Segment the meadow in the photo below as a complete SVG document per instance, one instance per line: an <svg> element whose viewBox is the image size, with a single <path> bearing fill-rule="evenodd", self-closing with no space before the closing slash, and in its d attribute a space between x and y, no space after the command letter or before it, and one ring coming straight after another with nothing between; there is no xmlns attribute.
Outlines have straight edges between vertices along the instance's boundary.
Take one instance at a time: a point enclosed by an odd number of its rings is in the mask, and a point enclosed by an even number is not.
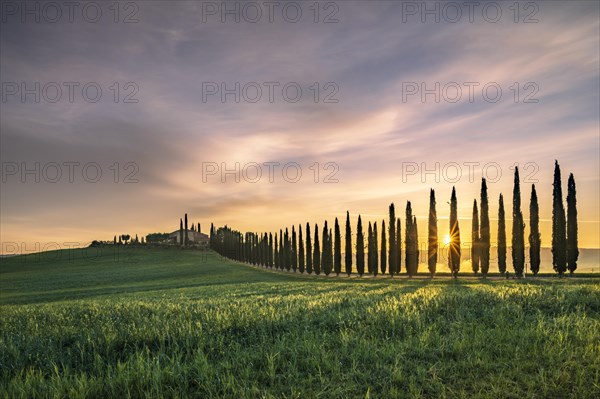
<svg viewBox="0 0 600 399"><path fill-rule="evenodd" d="M96 250L91 248L1 259L0 273L0 398L200 397L255 398L600 398L600 278L543 278L519 280L464 278L409 279L327 278L263 270L223 259L214 252L171 249L127 248Z"/></svg>

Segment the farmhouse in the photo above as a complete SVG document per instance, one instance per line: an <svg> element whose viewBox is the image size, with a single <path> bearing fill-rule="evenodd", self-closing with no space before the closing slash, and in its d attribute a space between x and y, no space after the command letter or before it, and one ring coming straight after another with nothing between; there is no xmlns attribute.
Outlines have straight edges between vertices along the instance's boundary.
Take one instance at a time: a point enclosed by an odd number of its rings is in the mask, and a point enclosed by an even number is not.
<svg viewBox="0 0 600 399"><path fill-rule="evenodd" d="M188 240L191 245L196 244L207 245L209 241L209 237L205 234L194 230L187 230L187 234ZM171 241L178 244L182 244L180 239L181 235L180 234L181 230L178 229L169 234L169 241ZM183 236L185 240L186 231L183 229Z"/></svg>

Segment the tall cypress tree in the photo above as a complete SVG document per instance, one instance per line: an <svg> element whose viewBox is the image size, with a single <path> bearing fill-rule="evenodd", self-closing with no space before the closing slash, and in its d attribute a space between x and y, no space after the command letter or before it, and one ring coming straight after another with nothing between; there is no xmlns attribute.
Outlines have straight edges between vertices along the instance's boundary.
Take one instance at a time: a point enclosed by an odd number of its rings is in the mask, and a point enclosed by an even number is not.
<svg viewBox="0 0 600 399"><path fill-rule="evenodd" d="M451 208L449 221L450 221L449 229L450 233L449 254L448 253L449 267L453 277L457 278L460 269L461 251L460 231L457 210L457 200L455 188L453 186L450 205Z"/></svg>
<svg viewBox="0 0 600 399"><path fill-rule="evenodd" d="M356 260L357 272L361 278L364 273L365 260L364 257L364 239L362 225L361 217L360 214L358 218L357 229L356 255Z"/></svg>
<svg viewBox="0 0 600 399"><path fill-rule="evenodd" d="M406 210L405 233L405 265L408 276L412 277L414 273L414 268L413 270L415 253L413 240L414 236L412 229L413 229L413 225L412 227L413 220L411 202L407 200Z"/></svg>
<svg viewBox="0 0 600 399"><path fill-rule="evenodd" d="M535 186L533 183L530 202L530 233L529 237L530 251L530 264L531 270L535 277L539 271L540 265L540 250L541 244L539 228L539 211L538 200Z"/></svg>
<svg viewBox="0 0 600 399"><path fill-rule="evenodd" d="M180 241L179 241L182 246L184 245L184 239L183 226L183 222L181 218L180 219L180 229L179 231Z"/></svg>
<svg viewBox="0 0 600 399"><path fill-rule="evenodd" d="M341 234L337 216L335 222L334 232L335 236L334 241L334 269L337 276L341 273Z"/></svg>
<svg viewBox="0 0 600 399"><path fill-rule="evenodd" d="M419 250L418 233L418 229L416 216L413 216L412 230L414 251L415 253L413 261L413 273L414 275L418 274L419 256Z"/></svg>
<svg viewBox="0 0 600 399"><path fill-rule="evenodd" d="M401 263L402 265L401 258L402 249L401 232L401 222L399 216L396 220L396 237L395 241L396 245L395 253L396 257L396 274L399 274L401 270Z"/></svg>
<svg viewBox="0 0 600 399"><path fill-rule="evenodd" d="M319 225L315 224L314 243L313 262L314 270L316 275L320 275L321 269L321 252L319 239L318 226Z"/></svg>
<svg viewBox="0 0 600 399"><path fill-rule="evenodd" d="M489 213L489 203L486 179L482 177L480 208L480 216L481 220L480 224L479 241L479 258L481 266L481 271L485 279L489 270L490 258L491 236Z"/></svg>
<svg viewBox="0 0 600 399"><path fill-rule="evenodd" d="M513 218L512 241L512 254L513 266L516 276L520 278L523 274L525 257L524 252L524 227L523 216L521 210L521 204L520 181L518 167L515 167L513 197Z"/></svg>
<svg viewBox="0 0 600 399"><path fill-rule="evenodd" d="M378 237L377 222L375 222L373 228L373 253L374 251L373 260L373 273L375 277L377 276L378 272Z"/></svg>
<svg viewBox="0 0 600 399"><path fill-rule="evenodd" d="M302 227L303 226L299 225L298 248L298 269L300 273L304 273L305 269L305 262L304 245L302 231Z"/></svg>
<svg viewBox="0 0 600 399"><path fill-rule="evenodd" d="M578 225L577 218L576 195L576 186L573 174L571 173L568 180L567 209L568 212L567 217L567 266L571 276L577 268L577 262L579 254L578 243Z"/></svg>
<svg viewBox="0 0 600 399"><path fill-rule="evenodd" d="M471 253L472 269L475 274L477 274L479 270L479 217L477 205L477 201L474 200L473 208L472 221L472 234Z"/></svg>
<svg viewBox="0 0 600 399"><path fill-rule="evenodd" d="M273 268L273 244L273 236L271 231L269 234L269 249L268 262L268 266L269 268Z"/></svg>
<svg viewBox="0 0 600 399"><path fill-rule="evenodd" d="M306 270L308 274L311 274L313 271L312 255L311 234L310 229L310 225L308 222L306 225Z"/></svg>
<svg viewBox="0 0 600 399"><path fill-rule="evenodd" d="M503 195L500 193L499 200L498 223L498 265L499 273L503 274L506 273L506 254L507 250L506 235L505 212L504 207Z"/></svg>
<svg viewBox="0 0 600 399"><path fill-rule="evenodd" d="M386 264L387 257L386 238L386 233L385 222L386 221L382 220L381 235L381 242L380 263L380 269L382 274L385 274L387 269Z"/></svg>
<svg viewBox="0 0 600 399"><path fill-rule="evenodd" d="M389 262L389 273L392 278L397 271L396 263L398 259L396 253L397 249L396 236L396 225L395 208L393 202L389 207L389 235L388 233L389 244L388 248L389 254L388 258Z"/></svg>
<svg viewBox="0 0 600 399"><path fill-rule="evenodd" d="M280 256L278 242L278 237L276 232L274 242L274 265L276 270L278 270L280 266Z"/></svg>
<svg viewBox="0 0 600 399"><path fill-rule="evenodd" d="M351 228L349 214L347 210L347 215L345 233L345 269L348 276L350 276L352 271L352 253L351 232Z"/></svg>
<svg viewBox="0 0 600 399"><path fill-rule="evenodd" d="M330 274L333 269L333 265L334 259L333 261L334 256L333 251L333 241L332 230L330 227L328 234L328 241L327 254L328 260L327 258L329 273L330 271Z"/></svg>
<svg viewBox="0 0 600 399"><path fill-rule="evenodd" d="M330 240L328 233L328 224L326 220L324 223L322 238L323 243L322 260L323 272L327 277L331 272L331 265L329 263L330 256L329 258Z"/></svg>
<svg viewBox="0 0 600 399"><path fill-rule="evenodd" d="M560 167L557 161L555 163L553 189L552 241L553 266L555 271L562 277L567 269L566 265L567 245L566 228L565 211L562 196L562 188Z"/></svg>
<svg viewBox="0 0 600 399"><path fill-rule="evenodd" d="M184 225L185 223L184 238L184 245L187 246L189 242L188 235L188 216L186 212L185 215L185 220Z"/></svg>
<svg viewBox="0 0 600 399"><path fill-rule="evenodd" d="M291 246L292 244L291 251L291 263L292 269L295 273L296 272L298 265L298 258L297 254L298 250L297 245L297 239L296 235L295 228L296 227L292 226L292 241Z"/></svg>
<svg viewBox="0 0 600 399"><path fill-rule="evenodd" d="M284 270L286 262L285 245L284 240L283 233L282 229L280 229L279 240L279 251L280 263L279 268L280 270Z"/></svg>
<svg viewBox="0 0 600 399"><path fill-rule="evenodd" d="M373 230L371 222L369 222L368 227L368 233L367 246L368 250L367 259L367 268L368 274L372 274L373 272L373 254L374 256L373 247Z"/></svg>
<svg viewBox="0 0 600 399"><path fill-rule="evenodd" d="M435 193L432 188L430 191L430 204L429 208L428 229L428 266L432 279L435 275L437 267L438 247L438 241L437 218L436 206Z"/></svg>

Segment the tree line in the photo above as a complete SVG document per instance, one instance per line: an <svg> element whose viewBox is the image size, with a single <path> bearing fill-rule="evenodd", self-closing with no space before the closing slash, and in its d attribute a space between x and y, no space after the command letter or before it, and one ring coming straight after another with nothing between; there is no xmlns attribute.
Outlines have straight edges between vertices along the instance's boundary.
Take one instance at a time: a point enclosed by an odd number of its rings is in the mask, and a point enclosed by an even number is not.
<svg viewBox="0 0 600 399"><path fill-rule="evenodd" d="M344 273L350 276L354 269L359 276L385 274L391 277L401 274L403 251L405 272L410 278L418 273L420 251L418 238L417 219L408 200L405 211L404 246L402 242L402 225L394 204L390 204L388 221L382 220L379 229L377 222L369 222L366 232L360 214L356 226L356 239L353 247L350 214L346 212L344 243L342 239L339 222L336 216L333 229L325 221L322 228L315 223L311 233L311 224L301 225L282 228L279 232L243 233L227 226L216 228L211 223L209 246L220 254L234 260L264 267L309 274L339 275ZM568 270L571 274L576 270L578 257L576 187L573 173L569 175L566 200L567 206L566 213L563 201L560 166L556 160L554 170L552 228L552 244L553 268L561 277ZM491 237L488 188L484 177L481 182L480 198L473 201L470 256L473 273L487 277L490 265ZM517 166L514 171L511 254L513 270L517 278L523 277L525 266L525 224L521 207L521 195L519 170ZM453 277L457 278L461 265L461 244L457 194L453 186L450 200L449 231L450 238L447 249L448 266ZM530 270L535 276L539 272L540 264L541 236L539 228L539 207L536 187L532 184L529 208L530 219L529 250ZM436 273L439 253L437 208L435 191L431 188L429 202L427 254L428 273L433 277ZM506 218L503 196L500 192L499 201L497 240L498 273L507 274L507 249ZM342 244L345 256L342 265Z"/></svg>

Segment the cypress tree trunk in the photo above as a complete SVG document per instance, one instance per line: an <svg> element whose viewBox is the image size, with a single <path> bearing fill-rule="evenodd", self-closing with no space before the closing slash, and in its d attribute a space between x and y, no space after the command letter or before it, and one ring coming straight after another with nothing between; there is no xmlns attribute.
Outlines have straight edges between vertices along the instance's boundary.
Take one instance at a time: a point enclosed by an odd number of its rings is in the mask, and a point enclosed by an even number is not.
<svg viewBox="0 0 600 399"><path fill-rule="evenodd" d="M397 247L396 242L396 225L395 208L393 202L389 207L389 232L388 236L389 240L389 244L388 248L389 254L389 273L392 278L397 271L396 264L396 251Z"/></svg>
<svg viewBox="0 0 600 399"><path fill-rule="evenodd" d="M455 189L453 186L450 205L451 207L449 220L450 224L449 228L450 234L450 239L448 259L449 261L449 267L452 274L453 278L457 278L460 269L461 249L460 232L459 223L457 215L457 199Z"/></svg>
<svg viewBox="0 0 600 399"><path fill-rule="evenodd" d="M530 264L531 270L535 277L539 271L540 265L540 250L541 244L539 228L539 211L538 200L535 185L532 185L532 189L530 203L530 233L529 237L530 251Z"/></svg>
<svg viewBox="0 0 600 399"><path fill-rule="evenodd" d="M364 273L364 261L365 263L364 254L364 238L363 234L361 217L360 214L358 218L357 229L356 255L356 260L357 272L361 278Z"/></svg>
<svg viewBox="0 0 600 399"><path fill-rule="evenodd" d="M386 238L386 233L385 222L386 221L382 220L381 235L381 245L380 260L381 274L385 274L387 269L386 266L387 255Z"/></svg>
<svg viewBox="0 0 600 399"><path fill-rule="evenodd" d="M299 231L298 242L299 246L298 253L298 268L300 273L304 273L305 269L305 263L304 246L302 230L302 226L300 224L299 226Z"/></svg>
<svg viewBox="0 0 600 399"><path fill-rule="evenodd" d="M553 265L555 271L562 277L566 270L566 254L567 250L566 239L566 227L565 212L562 197L562 188L560 167L557 161L555 161L554 179L553 186L553 213L552 224L553 228L552 233L552 243Z"/></svg>
<svg viewBox="0 0 600 399"><path fill-rule="evenodd" d="M571 173L568 180L567 209L568 213L567 220L567 263L568 269L571 275L573 274L577 267L577 262L579 253L578 246L578 224L577 219L576 196L576 187L573 174Z"/></svg>
<svg viewBox="0 0 600 399"><path fill-rule="evenodd" d="M412 202L408 201L406 207L405 247L405 260L406 270L409 277L413 277L414 271L413 267L414 265L414 246L412 241L414 236L412 230L412 225L413 221L411 203Z"/></svg>
<svg viewBox="0 0 600 399"><path fill-rule="evenodd" d="M500 194L499 199L498 226L498 265L499 273L504 274L506 273L506 254L507 250L506 243L506 235L505 214L503 196L504 195Z"/></svg>
<svg viewBox="0 0 600 399"><path fill-rule="evenodd" d="M295 228L296 227L292 226L292 242L291 255L292 269L295 273L296 272L298 264L298 260L297 251L298 251L297 246L297 240L296 235Z"/></svg>
<svg viewBox="0 0 600 399"><path fill-rule="evenodd" d="M345 232L345 269L348 276L350 276L352 271L352 254L351 231L351 227L350 223L349 212L347 211L346 227Z"/></svg>
<svg viewBox="0 0 600 399"><path fill-rule="evenodd" d="M430 204L429 208L428 229L428 266L432 279L435 275L437 267L438 240L437 219L435 193L432 188L430 191Z"/></svg>
<svg viewBox="0 0 600 399"><path fill-rule="evenodd" d="M473 208L472 221L472 232L471 255L472 269L475 274L477 274L479 270L479 217L477 206L477 202L478 201L474 200Z"/></svg>
<svg viewBox="0 0 600 399"><path fill-rule="evenodd" d="M311 274L313 272L312 253L311 237L310 226L308 222L306 225L306 268L307 274Z"/></svg>
<svg viewBox="0 0 600 399"><path fill-rule="evenodd" d="M490 258L491 236L489 213L489 204L486 179L482 178L480 210L481 223L480 221L479 244L478 250L481 269L484 278L486 277L489 270Z"/></svg>
<svg viewBox="0 0 600 399"><path fill-rule="evenodd" d="M523 216L521 210L521 204L520 183L518 167L515 167L513 197L513 218L512 241L512 253L513 267L516 275L519 279L523 276L524 264L524 227Z"/></svg>
<svg viewBox="0 0 600 399"><path fill-rule="evenodd" d="M335 228L334 257L334 269L337 276L341 273L341 234L339 224L336 216L335 223Z"/></svg>
<svg viewBox="0 0 600 399"><path fill-rule="evenodd" d="M373 228L373 239L372 237L373 243L373 275L376 277L378 273L378 267L379 269L378 260L378 237L377 222L375 222Z"/></svg>
<svg viewBox="0 0 600 399"><path fill-rule="evenodd" d="M315 226L314 249L313 256L313 261L314 271L316 275L320 275L321 269L321 253L319 239L318 230L318 226L316 223Z"/></svg>

